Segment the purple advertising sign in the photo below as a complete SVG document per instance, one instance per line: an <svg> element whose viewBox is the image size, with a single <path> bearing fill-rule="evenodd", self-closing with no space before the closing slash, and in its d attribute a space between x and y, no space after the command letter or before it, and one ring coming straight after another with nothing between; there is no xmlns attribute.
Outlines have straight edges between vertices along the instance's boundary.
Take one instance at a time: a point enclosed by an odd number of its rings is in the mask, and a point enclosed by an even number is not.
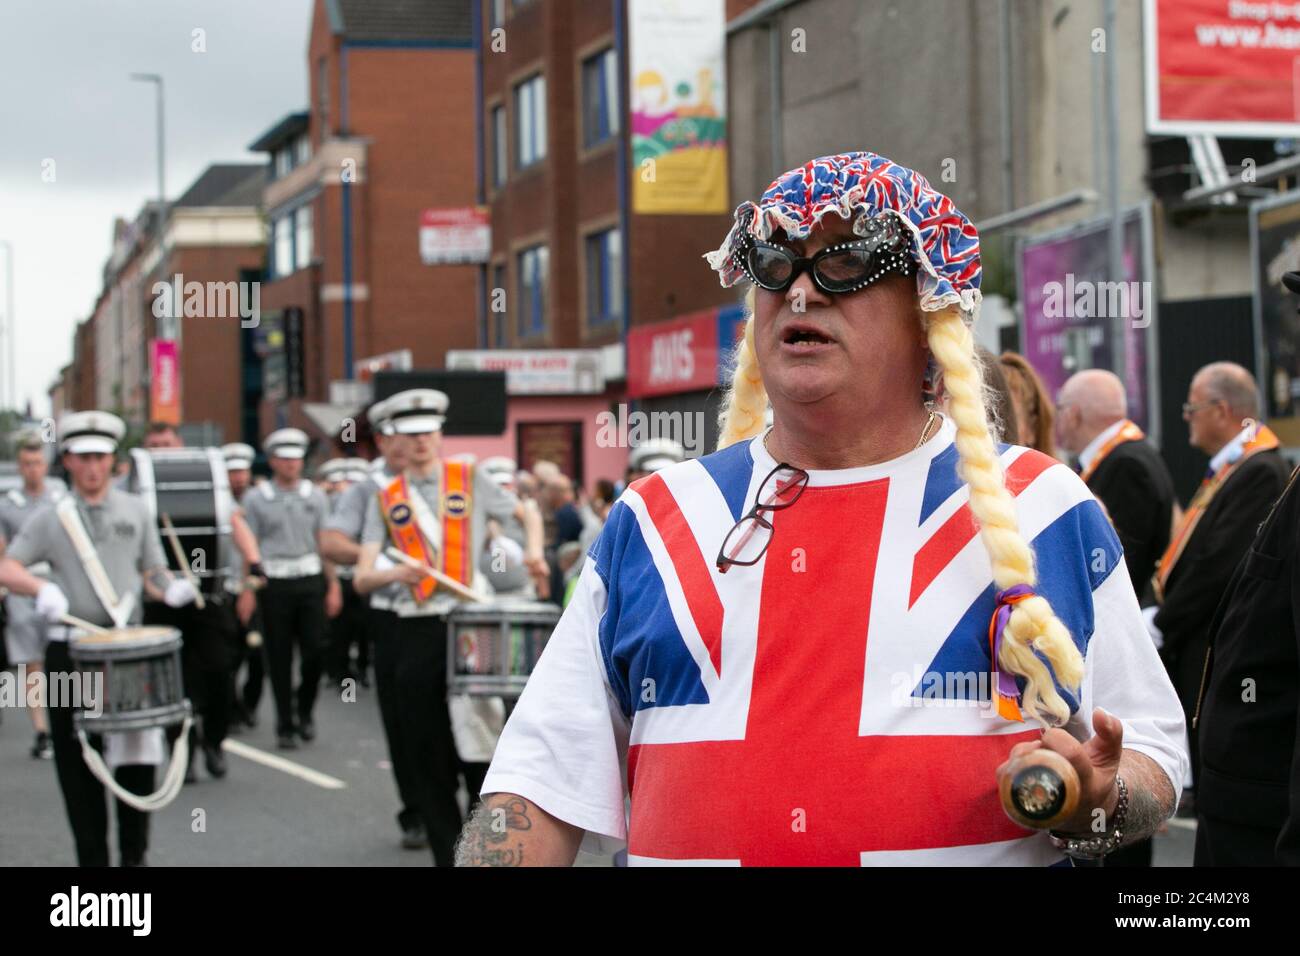
<svg viewBox="0 0 1300 956"><path fill-rule="evenodd" d="M1108 282L1108 223L1092 222L1063 233L1024 241L1020 251L1020 297L1023 308L1021 351L1042 378L1053 401L1066 380L1075 372L1092 367L1114 369L1113 348L1116 315L1125 316L1125 349L1127 357L1124 379L1130 419L1149 432L1147 333L1155 311L1153 283L1149 281L1150 265L1146 260L1141 210L1129 212L1124 221L1123 282Z"/></svg>

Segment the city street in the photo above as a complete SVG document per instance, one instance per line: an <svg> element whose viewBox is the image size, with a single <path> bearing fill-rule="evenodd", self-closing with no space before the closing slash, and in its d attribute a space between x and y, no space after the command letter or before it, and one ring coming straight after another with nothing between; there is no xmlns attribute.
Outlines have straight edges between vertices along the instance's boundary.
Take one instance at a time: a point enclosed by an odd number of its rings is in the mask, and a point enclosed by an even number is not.
<svg viewBox="0 0 1300 956"><path fill-rule="evenodd" d="M402 850L395 822L396 798L373 689L358 688L356 703L345 703L338 694L322 694L317 706L317 739L293 752L276 750L269 693L264 696L257 729L240 733L227 742L228 776L222 780L209 779L199 757L199 783L186 786L172 804L152 818L149 859L152 866L429 866L429 851ZM35 760L28 755L32 732L25 711L7 709L0 717L0 780L4 781L4 814L0 816L0 865L73 865L76 861L52 762ZM1156 839L1156 866L1191 866L1194 838L1194 822L1175 818ZM605 866L611 858L581 851L575 866ZM206 832L193 832L198 809L206 818Z"/></svg>
<svg viewBox="0 0 1300 956"><path fill-rule="evenodd" d="M258 727L227 740L228 775L222 780L211 780L198 757L199 783L186 786L174 802L152 819L148 862L153 866L430 866L430 852L401 849L394 814L398 808L374 690L358 687L356 703L344 703L339 694L322 694L317 705L317 739L293 752L276 750L269 690L263 699ZM0 716L0 778L3 782L4 813L0 815L0 865L75 865L75 854L52 762L30 758L31 728L25 711L7 709ZM576 865L602 865L609 860L582 853ZM206 832L194 832L199 809L206 820ZM115 833L109 847L116 863Z"/></svg>

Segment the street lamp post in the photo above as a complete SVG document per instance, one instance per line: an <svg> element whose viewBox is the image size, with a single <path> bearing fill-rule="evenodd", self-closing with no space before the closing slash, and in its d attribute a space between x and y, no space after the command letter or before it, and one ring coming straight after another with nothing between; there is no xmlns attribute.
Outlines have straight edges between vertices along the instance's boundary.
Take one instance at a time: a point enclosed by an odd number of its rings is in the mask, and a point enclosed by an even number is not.
<svg viewBox="0 0 1300 956"><path fill-rule="evenodd" d="M5 280L6 296L5 321L7 329L5 340L5 355L7 362L7 384L3 398L11 410L17 409L18 395L16 380L16 323L14 313L14 289L13 246L10 240L0 240L0 245L5 248L6 268L6 276Z"/></svg>
<svg viewBox="0 0 1300 956"><path fill-rule="evenodd" d="M157 91L156 109L158 198L161 208L165 203L165 178L164 174L165 162L164 111L164 81L161 75L149 73L133 73L129 75L132 80L155 83Z"/></svg>

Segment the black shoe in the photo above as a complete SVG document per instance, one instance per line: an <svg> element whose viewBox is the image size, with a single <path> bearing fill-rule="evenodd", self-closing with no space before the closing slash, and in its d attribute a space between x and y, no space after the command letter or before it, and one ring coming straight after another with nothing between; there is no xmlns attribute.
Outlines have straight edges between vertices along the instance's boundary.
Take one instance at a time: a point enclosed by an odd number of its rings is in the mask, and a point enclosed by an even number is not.
<svg viewBox="0 0 1300 956"><path fill-rule="evenodd" d="M403 828L401 843L402 849L418 850L427 848L429 844L423 824L415 824Z"/></svg>
<svg viewBox="0 0 1300 956"><path fill-rule="evenodd" d="M48 733L40 732L36 734L34 743L30 751L31 756L35 759L53 759L53 747Z"/></svg>
<svg viewBox="0 0 1300 956"><path fill-rule="evenodd" d="M298 735L305 741L311 741L315 739L316 733L314 723L311 719L301 719L298 729Z"/></svg>
<svg viewBox="0 0 1300 956"><path fill-rule="evenodd" d="M120 867L148 867L146 854L133 858L123 858L120 862Z"/></svg>
<svg viewBox="0 0 1300 956"><path fill-rule="evenodd" d="M367 671L362 671L358 677L358 683L363 687L369 689L371 686L371 680Z"/></svg>
<svg viewBox="0 0 1300 956"><path fill-rule="evenodd" d="M277 739L277 745L279 749L286 750L292 750L297 749L298 745L296 738L292 732L288 732L278 734Z"/></svg>
<svg viewBox="0 0 1300 956"><path fill-rule="evenodd" d="M220 747L205 744L203 748L205 766L210 776L218 779L224 777L228 771L223 751Z"/></svg>

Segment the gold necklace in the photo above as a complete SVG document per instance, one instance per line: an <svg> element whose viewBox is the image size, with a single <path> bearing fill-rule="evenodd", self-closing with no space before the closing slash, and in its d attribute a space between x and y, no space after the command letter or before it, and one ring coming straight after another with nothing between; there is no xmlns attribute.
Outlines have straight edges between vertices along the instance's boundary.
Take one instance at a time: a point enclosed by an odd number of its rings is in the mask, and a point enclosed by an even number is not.
<svg viewBox="0 0 1300 956"><path fill-rule="evenodd" d="M920 448L925 442L931 427L934 423L938 415L937 411L932 409L929 414L919 439L913 450ZM771 455L771 451L769 443L769 439L773 429L769 429L764 433L763 442L765 450Z"/></svg>

